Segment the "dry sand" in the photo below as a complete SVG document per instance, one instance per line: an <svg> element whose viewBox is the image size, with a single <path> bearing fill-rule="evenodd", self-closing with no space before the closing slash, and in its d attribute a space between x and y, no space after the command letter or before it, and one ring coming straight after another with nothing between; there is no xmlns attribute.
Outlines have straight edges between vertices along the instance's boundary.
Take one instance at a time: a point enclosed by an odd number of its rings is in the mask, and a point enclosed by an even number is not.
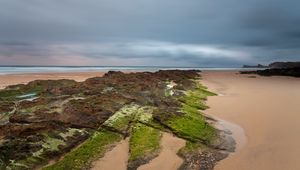
<svg viewBox="0 0 300 170"><path fill-rule="evenodd" d="M203 84L209 87L209 89L220 94L219 96L209 97L207 103L211 107L206 113L237 124L243 128L247 137L247 143L223 161L219 162L215 169L220 170L293 170L300 169L300 102L300 79L288 77L265 77L249 78L248 75L240 75L235 72L225 71L207 71L202 73L203 77ZM236 142L241 143L239 137Z"/></svg>
<svg viewBox="0 0 300 170"><path fill-rule="evenodd" d="M139 167L138 170L174 170L178 169L183 162L182 158L180 158L177 154L180 148L184 147L185 145L185 140L179 138L172 135L173 134L165 133L164 131L161 141L161 145L162 149L158 157L155 158L148 163Z"/></svg>
<svg viewBox="0 0 300 170"><path fill-rule="evenodd" d="M92 168L90 169L93 170L125 170L127 169L127 165L129 148L129 140L128 138L124 140L123 140L115 147L112 150L105 153L104 157L101 158L95 162L94 163Z"/></svg>

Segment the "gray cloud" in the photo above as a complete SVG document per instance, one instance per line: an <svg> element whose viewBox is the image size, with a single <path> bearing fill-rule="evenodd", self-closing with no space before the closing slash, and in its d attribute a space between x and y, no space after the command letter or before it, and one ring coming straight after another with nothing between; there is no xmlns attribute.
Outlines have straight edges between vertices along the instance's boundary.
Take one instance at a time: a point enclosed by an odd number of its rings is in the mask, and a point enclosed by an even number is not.
<svg viewBox="0 0 300 170"><path fill-rule="evenodd" d="M28 64L31 60L37 64L51 64L68 65L72 64L121 65L176 65L193 66L197 65L222 66L236 66L244 63L248 64L261 62L266 63L278 60L300 60L300 8L300 2L293 0L251 0L247 1L235 0L191 0L187 1L179 0L125 0L121 1L113 0L53 0L49 1L43 0L0 0L0 64ZM73 62L75 59L84 61Z"/></svg>
<svg viewBox="0 0 300 170"><path fill-rule="evenodd" d="M300 15L299 11L300 1L282 1L274 0L272 4L268 3L263 3L255 9L254 9L252 13L247 13L241 17L240 21L244 29L248 30L254 33L254 36L244 40L246 46L247 45L262 46L274 48L298 48L300 44Z"/></svg>
<svg viewBox="0 0 300 170"><path fill-rule="evenodd" d="M7 43L0 45L0 59L1 59L12 62L19 57L25 57L33 60L37 57L55 65L61 63L54 63L59 57L64 61L73 60L72 56L83 59L85 60L87 65L103 65L103 61L106 61L111 58L118 60L131 60L138 61L136 60L147 61L144 65L159 65L165 66L171 64L179 66L196 66L199 64L204 67L208 63L224 61L229 61L237 63L241 63L251 61L251 55L244 51L232 48L225 48L221 46L208 45L188 44L154 41L133 41L135 42L101 43L84 43L62 44L49 44L45 45L35 44L11 43ZM135 66L135 63L131 64Z"/></svg>

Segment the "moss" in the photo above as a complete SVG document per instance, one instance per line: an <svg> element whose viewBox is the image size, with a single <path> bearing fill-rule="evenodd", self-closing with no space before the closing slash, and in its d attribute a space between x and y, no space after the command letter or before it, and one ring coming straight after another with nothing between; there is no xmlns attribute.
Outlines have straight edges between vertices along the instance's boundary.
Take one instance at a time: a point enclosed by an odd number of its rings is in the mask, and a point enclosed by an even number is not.
<svg viewBox="0 0 300 170"><path fill-rule="evenodd" d="M200 115L199 111L198 114L195 109L188 106L186 107L189 109L185 109L182 111L186 112L185 114L179 117L175 117L170 119L167 123L172 129L175 133L182 137L189 139L193 141L202 141L208 143L212 142L212 141L215 136L216 132L214 128L206 122L204 118Z"/></svg>
<svg viewBox="0 0 300 170"><path fill-rule="evenodd" d="M171 74L160 71L159 74L152 75L152 73L130 74L126 75L108 74L102 78L98 78L93 81L81 83L66 80L52 81L36 81L29 84L0 91L0 101L13 101L18 104L18 100L28 99L36 96L45 98L45 100L39 100L31 105L25 103L22 107L17 107L16 113L31 113L19 118L21 121L31 117L36 118L42 117L46 121L50 121L59 127L60 123L56 121L60 116L51 118L51 115L60 115L70 117L70 119L64 121L64 127L86 127L90 122L95 131L104 121L105 128L118 132L116 133L102 129L94 134L91 138L82 143L79 147L66 154L62 160L44 169L84 169L88 168L91 162L97 158L103 156L109 145L121 139L120 133L131 136L130 143L130 154L129 163L135 164L132 167L146 162L156 156L160 147L160 132L165 130L170 131L179 136L194 142L185 148L187 151L196 149L196 143L205 142L209 143L215 137L215 130L207 123L199 110L203 110L207 108L204 102L207 96L214 95L192 78L197 78L197 73L183 73L175 71ZM92 130L87 132L76 129L70 128L66 131L65 128L58 128L55 132L51 131L42 141L32 142L37 147L27 148L19 152L22 154L27 154L27 158L23 157L11 164L16 167L28 166L28 169L42 165L50 159L67 151L76 145L90 134ZM12 158L17 158L18 153L10 151L11 155L8 160ZM45 132L38 129L32 133L36 136ZM45 128L52 128L52 124L45 122ZM2 113L9 113L12 109L2 111ZM83 134L84 138L78 139L79 134ZM128 104L130 102L135 102L141 104L139 105L134 103ZM4 116L5 122L9 118ZM78 121L74 125L72 120ZM40 93L43 89L44 87L44 92ZM120 106L124 106L118 110Z"/></svg>
<svg viewBox="0 0 300 170"><path fill-rule="evenodd" d="M215 95L215 94L206 90L203 86L199 85L193 90L190 90L186 92L184 96L179 99L182 103L181 112L183 112L183 115L173 117L167 121L167 125L171 127L174 132L180 136L193 141L201 141L207 143L211 143L215 136L216 132L214 128L206 122L206 121L199 109L203 110L208 107L204 104L204 100L208 97L207 96Z"/></svg>
<svg viewBox="0 0 300 170"><path fill-rule="evenodd" d="M24 164L16 162L15 160L10 160L9 166L4 169L11 170L16 170L29 169L29 167Z"/></svg>
<svg viewBox="0 0 300 170"><path fill-rule="evenodd" d="M156 129L147 126L139 123L138 123L133 127L132 132L132 137L131 135L129 146L130 144L130 154L129 161L133 161L139 159L145 159L147 156L155 154L159 149L160 147L160 131Z"/></svg>
<svg viewBox="0 0 300 170"><path fill-rule="evenodd" d="M60 136L65 140L67 140L68 137L73 136L77 133L83 134L84 132L85 134L85 130L72 128L68 128L67 131L68 132L62 133L64 132L59 133L59 137Z"/></svg>
<svg viewBox="0 0 300 170"><path fill-rule="evenodd" d="M104 123L104 125L112 127L119 130L123 130L127 129L127 127L130 121L133 120L135 111L137 110L138 106L139 105L127 105L123 107L107 120Z"/></svg>
<svg viewBox="0 0 300 170"><path fill-rule="evenodd" d="M65 142L64 141L60 139L54 138L48 136L46 139L45 143L42 146L44 150L52 151L56 151L60 150L58 148L59 145L65 145Z"/></svg>
<svg viewBox="0 0 300 170"><path fill-rule="evenodd" d="M142 106L144 107L140 107L137 111L137 113L135 117L135 120L145 123L146 123L152 120L152 113L154 109L154 107L148 106Z"/></svg>
<svg viewBox="0 0 300 170"><path fill-rule="evenodd" d="M47 160L41 156L38 157L32 156L28 157L27 159L15 162L12 164L11 162L10 165L8 167L12 168L10 169L19 170L26 170L33 169L34 166L40 164L46 164L47 162Z"/></svg>
<svg viewBox="0 0 300 170"><path fill-rule="evenodd" d="M1 90L0 93L0 98L8 100L11 99L13 99L17 96L22 94L23 93L19 90Z"/></svg>
<svg viewBox="0 0 300 170"><path fill-rule="evenodd" d="M200 150L205 150L203 149L207 148L205 145L198 142L195 142L187 141L185 147L181 148L178 153L180 154L178 155L184 155L188 153L196 152Z"/></svg>
<svg viewBox="0 0 300 170"><path fill-rule="evenodd" d="M123 130L127 129L128 126L130 122L137 122L135 121L145 122L145 123L151 120L152 118L152 113L154 108L150 106L140 106L136 104L131 104L123 107L107 120L105 121L104 125L109 126L122 131Z"/></svg>
<svg viewBox="0 0 300 170"><path fill-rule="evenodd" d="M198 109L204 110L208 108L208 107L204 102L207 98L207 96L212 96L216 95L216 94L207 90L206 89L206 88L199 84L194 90L190 90L185 92L185 96L179 98L179 102L180 101L185 104Z"/></svg>
<svg viewBox="0 0 300 170"><path fill-rule="evenodd" d="M33 155L25 159L18 161L14 161L12 165L12 163L8 166L13 168L11 169L32 169L35 165L39 165L46 164L47 162L47 156L45 156L45 154L50 153L59 153L60 151L59 146L65 146L67 138L73 136L77 133L85 133L85 131L80 129L70 128L68 128L66 132L62 132L58 134L59 135L55 137L51 137L51 135L49 135L45 134L45 138L41 149L31 154Z"/></svg>
<svg viewBox="0 0 300 170"><path fill-rule="evenodd" d="M56 163L50 166L43 168L45 170L77 170L84 169L90 166L91 162L98 157L99 157L103 156L105 152L108 145L120 140L121 136L115 133L108 131L104 130L100 130L102 131L95 132L93 136L77 148L70 152L65 155L63 159Z"/></svg>
<svg viewBox="0 0 300 170"><path fill-rule="evenodd" d="M26 90L22 89L24 90L18 89L8 89L0 90L0 99L9 101L12 100L17 99L19 95L20 96L27 96L29 94L34 94L38 95L42 90L43 88L40 86L36 86L33 88L31 88L27 90L26 88Z"/></svg>

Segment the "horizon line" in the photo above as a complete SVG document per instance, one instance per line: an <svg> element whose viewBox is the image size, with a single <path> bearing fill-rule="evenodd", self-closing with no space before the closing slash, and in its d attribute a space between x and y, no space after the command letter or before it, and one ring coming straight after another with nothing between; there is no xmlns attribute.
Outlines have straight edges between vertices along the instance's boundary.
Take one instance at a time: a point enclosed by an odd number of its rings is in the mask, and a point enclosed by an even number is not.
<svg viewBox="0 0 300 170"><path fill-rule="evenodd" d="M238 68L242 67L242 65L240 66L127 66L123 65L117 66L112 66L108 65L106 66L102 66L84 65L80 66L76 65L75 66L71 65L0 65L0 67L150 67L167 68L199 68Z"/></svg>

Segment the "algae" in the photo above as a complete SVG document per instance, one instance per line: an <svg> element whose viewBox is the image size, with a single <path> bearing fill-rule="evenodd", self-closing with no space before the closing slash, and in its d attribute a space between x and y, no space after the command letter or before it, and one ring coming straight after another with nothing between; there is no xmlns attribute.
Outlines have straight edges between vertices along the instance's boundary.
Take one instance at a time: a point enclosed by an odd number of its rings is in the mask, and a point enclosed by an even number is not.
<svg viewBox="0 0 300 170"><path fill-rule="evenodd" d="M105 130L101 130L96 132L86 141L77 148L66 154L63 158L63 159L50 166L43 168L43 170L79 170L84 169L89 167L92 161L99 157L103 156L106 150L109 145L118 141L121 139L121 136L115 133Z"/></svg>
<svg viewBox="0 0 300 170"><path fill-rule="evenodd" d="M156 153L159 150L160 146L160 139L161 135L159 130L150 127L139 123L138 123L133 126L132 130L132 134L131 136L129 146L130 144L130 154L129 161L133 161L138 159L142 159L146 157L148 155L152 155Z"/></svg>
<svg viewBox="0 0 300 170"><path fill-rule="evenodd" d="M4 117L5 134L12 134L16 136L6 138L11 142L13 147L17 146L24 156L19 158L11 148L9 142L1 143L0 148L8 148L8 150L1 152L6 154L5 163L0 167L26 169L43 165L50 160L57 159L67 152L60 161L43 169L83 169L88 168L93 160L102 156L108 147L125 136L130 136L130 151L129 166L135 168L151 159L158 154L161 131L167 131L187 140L186 150L197 150L197 145L209 146L217 136L217 132L211 125L207 123L201 111L207 108L205 101L207 96L215 95L199 83L198 71L185 71L174 70L170 71L160 71L153 73L134 73L126 74L119 72L109 72L103 77L90 78L84 82L78 83L74 81L63 80L51 81L35 81L26 85L14 86L0 92L0 101L15 103L14 108L7 110L3 103L1 114L6 114L13 110L13 114ZM31 143L37 146L28 149L26 135L30 135L37 141ZM32 101L20 101L33 97L40 97ZM13 120L12 126L5 124L8 119ZM86 140L75 149L69 151L83 141ZM37 140L41 134L44 139ZM8 159L17 158L9 163Z"/></svg>

